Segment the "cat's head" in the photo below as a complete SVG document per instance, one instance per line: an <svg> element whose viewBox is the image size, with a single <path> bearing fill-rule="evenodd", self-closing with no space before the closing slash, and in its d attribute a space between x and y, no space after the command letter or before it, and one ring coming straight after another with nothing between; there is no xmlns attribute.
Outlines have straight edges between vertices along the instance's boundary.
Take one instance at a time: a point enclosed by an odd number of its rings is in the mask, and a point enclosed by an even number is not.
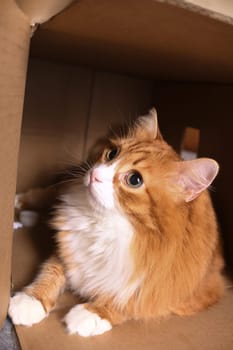
<svg viewBox="0 0 233 350"><path fill-rule="evenodd" d="M91 197L97 206L109 209L120 207L127 213L145 213L146 216L150 207L155 206L164 198L168 201L178 201L189 202L193 200L197 197L211 184L218 172L218 165L214 160L206 158L202 158L190 161L182 161L175 151L164 141L159 130L156 111L153 108L148 115L139 117L131 128L126 136L110 138L106 143L102 151L94 165L86 174L84 178L84 183L87 187Z"/></svg>

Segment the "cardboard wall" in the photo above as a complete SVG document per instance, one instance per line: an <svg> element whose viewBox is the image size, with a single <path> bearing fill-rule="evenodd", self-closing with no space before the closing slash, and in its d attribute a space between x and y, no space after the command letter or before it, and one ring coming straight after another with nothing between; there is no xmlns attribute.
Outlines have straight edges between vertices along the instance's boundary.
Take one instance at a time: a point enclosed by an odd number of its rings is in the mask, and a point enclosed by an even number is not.
<svg viewBox="0 0 233 350"><path fill-rule="evenodd" d="M26 94L24 108L24 116L22 126L22 132L19 159L18 178L17 190L20 192L39 185L44 186L48 185L54 179L61 169L68 167L72 162L81 160L83 152L84 138L89 110L89 103L92 81L92 71L74 66L65 65L37 60L31 60L29 64Z"/></svg>
<svg viewBox="0 0 233 350"><path fill-rule="evenodd" d="M1 190L0 201L0 220L1 224L0 239L0 298L1 302L0 313L0 328L6 316L10 291L11 260L12 252L12 232L14 197L16 186L16 182L17 162L21 121L27 65L30 34L30 28L28 20L15 4L13 0L2 0L0 3L0 104L0 139L1 143L0 152L0 162L1 166L0 177Z"/></svg>

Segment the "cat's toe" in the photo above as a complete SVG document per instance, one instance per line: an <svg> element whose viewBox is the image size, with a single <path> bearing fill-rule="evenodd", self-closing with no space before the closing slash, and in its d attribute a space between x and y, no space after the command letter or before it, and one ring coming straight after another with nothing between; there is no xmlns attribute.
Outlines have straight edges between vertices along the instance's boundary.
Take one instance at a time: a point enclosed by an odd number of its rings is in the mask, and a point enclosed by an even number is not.
<svg viewBox="0 0 233 350"><path fill-rule="evenodd" d="M16 194L15 197L15 208L19 210L20 210L24 207L26 195L23 193L18 193L20 194Z"/></svg>
<svg viewBox="0 0 233 350"><path fill-rule="evenodd" d="M19 292L14 296L10 299L10 303L8 313L12 320L12 321L15 325L19 325L30 326L34 324L39 322L47 316L47 315L41 302L35 298L31 296L30 296L23 292Z"/></svg>
<svg viewBox="0 0 233 350"><path fill-rule="evenodd" d="M68 332L71 334L77 333L81 336L87 337L90 336L99 335L104 333L112 328L111 323L107 320L102 318L97 314L87 310L83 304L79 304L72 308L69 313L65 316L64 321L66 323Z"/></svg>

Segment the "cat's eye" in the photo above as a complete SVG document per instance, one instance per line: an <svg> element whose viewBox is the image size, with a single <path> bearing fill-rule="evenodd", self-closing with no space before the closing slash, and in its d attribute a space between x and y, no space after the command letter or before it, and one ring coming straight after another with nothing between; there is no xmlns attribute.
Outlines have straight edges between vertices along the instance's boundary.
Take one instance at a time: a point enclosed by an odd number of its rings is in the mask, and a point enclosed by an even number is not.
<svg viewBox="0 0 233 350"><path fill-rule="evenodd" d="M138 171L133 171L128 174L127 175L125 179L126 183L129 187L136 188L138 188L142 186L143 184L143 179L141 175Z"/></svg>
<svg viewBox="0 0 233 350"><path fill-rule="evenodd" d="M106 159L107 161L111 161L116 158L119 153L119 148L115 147L107 151L106 155Z"/></svg>

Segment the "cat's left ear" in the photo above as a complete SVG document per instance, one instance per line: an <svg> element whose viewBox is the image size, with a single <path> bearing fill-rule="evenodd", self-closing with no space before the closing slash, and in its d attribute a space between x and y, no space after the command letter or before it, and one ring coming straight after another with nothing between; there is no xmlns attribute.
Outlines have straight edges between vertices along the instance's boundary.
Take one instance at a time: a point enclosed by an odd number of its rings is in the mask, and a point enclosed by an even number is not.
<svg viewBox="0 0 233 350"><path fill-rule="evenodd" d="M146 137L152 139L162 139L162 136L159 129L158 124L157 110L154 108L150 110L148 115L141 116L136 120L135 131L135 136L142 137Z"/></svg>
<svg viewBox="0 0 233 350"><path fill-rule="evenodd" d="M182 196L186 202L189 202L196 198L202 192L210 186L217 174L219 170L219 165L215 160L207 158L200 158L194 160L177 162L176 167L175 175L173 177L173 182L178 185L182 192Z"/></svg>

